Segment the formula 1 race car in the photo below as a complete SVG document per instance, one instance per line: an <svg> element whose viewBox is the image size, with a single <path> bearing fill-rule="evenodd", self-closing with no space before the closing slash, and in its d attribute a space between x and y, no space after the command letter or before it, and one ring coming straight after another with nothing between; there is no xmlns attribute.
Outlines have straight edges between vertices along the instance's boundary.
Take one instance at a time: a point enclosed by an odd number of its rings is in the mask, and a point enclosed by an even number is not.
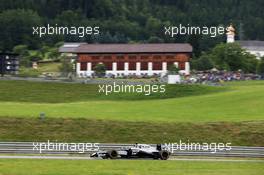
<svg viewBox="0 0 264 175"><path fill-rule="evenodd" d="M156 147L150 145L144 144L135 144L134 146L122 148L118 150L100 151L97 152L92 154L91 157L99 157L105 159L109 159L107 158L113 159L122 158L126 159L137 158L149 158L165 160L169 159L170 153L167 148L163 145L159 144L156 145Z"/></svg>

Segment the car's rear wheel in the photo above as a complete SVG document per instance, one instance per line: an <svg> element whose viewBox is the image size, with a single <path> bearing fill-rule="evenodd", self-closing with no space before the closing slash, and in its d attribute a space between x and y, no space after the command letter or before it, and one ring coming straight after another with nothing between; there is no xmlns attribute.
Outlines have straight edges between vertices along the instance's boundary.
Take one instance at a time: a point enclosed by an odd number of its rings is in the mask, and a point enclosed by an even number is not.
<svg viewBox="0 0 264 175"><path fill-rule="evenodd" d="M112 150L108 152L108 155L110 159L116 159L118 156L118 152L116 150Z"/></svg>
<svg viewBox="0 0 264 175"><path fill-rule="evenodd" d="M169 152L165 150L161 151L160 152L160 159L163 160L167 160L169 157Z"/></svg>

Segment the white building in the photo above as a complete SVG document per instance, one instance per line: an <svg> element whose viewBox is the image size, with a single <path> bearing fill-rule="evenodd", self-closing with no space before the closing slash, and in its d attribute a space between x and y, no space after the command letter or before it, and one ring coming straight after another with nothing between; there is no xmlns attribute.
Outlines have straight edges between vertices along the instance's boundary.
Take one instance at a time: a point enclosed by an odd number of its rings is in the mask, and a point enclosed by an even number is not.
<svg viewBox="0 0 264 175"><path fill-rule="evenodd" d="M257 59L261 59L259 58L264 57L264 41L250 40L243 40L235 41L235 30L233 26L231 24L227 29L227 34L226 32L227 38L227 43L232 43L236 42L240 44L240 46L246 50L248 52L256 56Z"/></svg>
<svg viewBox="0 0 264 175"><path fill-rule="evenodd" d="M189 44L179 44L172 43L164 44L86 44L81 43L77 44L66 44L60 48L59 52L76 55L77 59L76 64L76 72L79 77L89 77L95 74L95 66L101 63L105 64L106 70L106 74L117 76L140 76L165 75L170 65L176 65L179 69L181 73L186 74L190 74L190 62L192 54L192 46Z"/></svg>
<svg viewBox="0 0 264 175"><path fill-rule="evenodd" d="M254 55L259 59L262 57L264 57L264 41L250 40L245 41L241 40L243 41L237 41L241 46L243 48L249 52L250 53Z"/></svg>

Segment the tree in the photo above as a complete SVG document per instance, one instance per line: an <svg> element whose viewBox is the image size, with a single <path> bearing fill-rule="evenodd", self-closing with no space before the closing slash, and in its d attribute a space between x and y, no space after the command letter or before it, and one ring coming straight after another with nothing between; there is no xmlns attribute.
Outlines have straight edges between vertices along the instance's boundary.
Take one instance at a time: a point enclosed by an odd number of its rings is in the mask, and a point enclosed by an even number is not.
<svg viewBox="0 0 264 175"><path fill-rule="evenodd" d="M28 53L28 46L26 45L18 45L14 47L13 50L14 53L20 55L20 56L23 55L27 55Z"/></svg>
<svg viewBox="0 0 264 175"><path fill-rule="evenodd" d="M209 56L210 55L208 55L204 53L196 60L193 60L191 66L192 64L192 68L199 71L209 70L213 68L214 66L212 61Z"/></svg>
<svg viewBox="0 0 264 175"><path fill-rule="evenodd" d="M244 66L245 64L244 69L245 72L256 73L257 71L257 67L259 63L259 60L257 60L255 55L250 54L249 52L245 52L244 55L247 59L245 59Z"/></svg>
<svg viewBox="0 0 264 175"><path fill-rule="evenodd" d="M52 60L58 59L60 55L59 51L58 53L58 48L56 47L50 47L47 53L46 54L46 58Z"/></svg>
<svg viewBox="0 0 264 175"><path fill-rule="evenodd" d="M255 56L247 52L243 49L242 49L240 45L236 43L232 43L224 44L226 43L223 43L216 45L212 50L206 53L203 57L206 57L211 59L215 67L220 70L229 70L234 71L241 70L245 72L248 72L255 73L257 64L257 60Z"/></svg>
<svg viewBox="0 0 264 175"><path fill-rule="evenodd" d="M18 45L14 47L13 50L14 53L19 55L20 59L20 65L27 67L31 66L30 60L28 59L29 53L28 46L24 45Z"/></svg>
<svg viewBox="0 0 264 175"><path fill-rule="evenodd" d="M161 38L156 36L153 36L148 39L148 43L162 43L165 41Z"/></svg>
<svg viewBox="0 0 264 175"><path fill-rule="evenodd" d="M257 67L257 73L263 77L264 77L264 57L262 57Z"/></svg>
<svg viewBox="0 0 264 175"><path fill-rule="evenodd" d="M101 77L105 76L106 70L106 66L104 64L100 63L96 65L94 69L95 70L95 74L99 77Z"/></svg>
<svg viewBox="0 0 264 175"><path fill-rule="evenodd" d="M0 13L0 19L1 23L0 28L0 46L1 48L2 46L3 50L11 51L14 46L24 44L22 45L27 45L30 47L35 48L39 47L40 40L37 36L33 36L32 33L33 32L32 28L33 26L35 27L39 26L42 22L40 16L38 16L38 14L31 10L23 10L19 9L17 10L7 10Z"/></svg>
<svg viewBox="0 0 264 175"><path fill-rule="evenodd" d="M10 51L14 46L22 44L27 45L29 49L34 49L39 48L43 45L53 44L59 41L80 42L86 41L93 42L100 42L97 37L89 36L81 38L75 35L69 35L65 36L59 35L51 35L40 38L32 36L32 26L42 26L48 24L56 24L64 26L87 26L91 25L96 26L100 26L102 32L109 31L115 42L119 41L115 35L117 33L125 36L124 39L128 38L128 42L137 42L148 41L152 35L160 38L166 42L187 42L192 44L194 48L194 54L199 57L202 51L207 51L214 47L219 43L225 41L226 37L225 35L218 36L213 38L207 35L198 36L182 35L173 38L168 35L164 35L163 26L175 26L179 24L187 25L188 24L195 26L217 26L221 25L226 26L231 22L236 26L238 37L242 32L244 39L260 40L264 40L264 15L263 11L264 1L260 0L232 0L234 1L222 0L220 6L218 1L200 0L201 1L189 0L182 1L170 0L132 0L134 1L123 0L42 0L36 1L32 0L0 0L0 50L4 51L6 50ZM243 24L243 28L239 29L239 24ZM225 62L223 66L230 67ZM229 22L227 19L233 19Z"/></svg>
<svg viewBox="0 0 264 175"><path fill-rule="evenodd" d="M179 68L175 65L173 64L169 66L168 69L168 74L173 75L175 75L179 73Z"/></svg>
<svg viewBox="0 0 264 175"><path fill-rule="evenodd" d="M59 69L63 76L67 76L72 73L73 73L73 64L70 59L69 59L66 57L62 57L61 59L61 63L62 63L60 67L59 68Z"/></svg>
<svg viewBox="0 0 264 175"><path fill-rule="evenodd" d="M154 36L159 34L162 28L162 25L160 20L156 18L152 17L151 17L147 20L146 25L146 30L150 36Z"/></svg>

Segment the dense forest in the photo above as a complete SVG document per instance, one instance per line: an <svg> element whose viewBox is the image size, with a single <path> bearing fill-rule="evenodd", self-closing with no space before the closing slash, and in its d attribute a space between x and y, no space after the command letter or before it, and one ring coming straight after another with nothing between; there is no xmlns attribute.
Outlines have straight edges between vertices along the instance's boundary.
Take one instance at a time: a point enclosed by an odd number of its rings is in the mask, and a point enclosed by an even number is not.
<svg viewBox="0 0 264 175"><path fill-rule="evenodd" d="M207 36L191 35L171 38L164 35L163 27L171 25L175 26L181 24L186 25L188 24L198 26L217 26L222 25L226 26L231 23L235 25L237 32L236 39L264 40L264 0L164 0L11 0L0 0L0 50L12 50L14 46L23 44L27 45L32 49L37 49L44 45L53 45L61 41L83 42L96 43L116 43L139 42L190 42L194 47L196 56L199 56L201 52L210 49L220 42L225 41L224 35L213 38ZM46 24L56 24L64 26L100 26L100 37L89 36L82 38L75 36L52 36L41 38L32 35L32 26L48 25Z"/></svg>

